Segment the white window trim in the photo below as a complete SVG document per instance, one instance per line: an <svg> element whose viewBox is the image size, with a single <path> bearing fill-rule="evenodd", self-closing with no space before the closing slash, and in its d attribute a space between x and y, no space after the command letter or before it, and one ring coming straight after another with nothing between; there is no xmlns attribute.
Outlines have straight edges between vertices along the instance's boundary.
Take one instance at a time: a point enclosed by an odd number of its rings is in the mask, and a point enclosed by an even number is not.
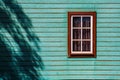
<svg viewBox="0 0 120 80"><path fill-rule="evenodd" d="M93 41L93 16L89 15L72 15L71 18L71 50L72 54L92 54L93 52L93 43L92 45ZM81 38L82 40L82 17L91 17L91 27L90 25L91 35L90 33L91 37L91 41L90 39L91 44L91 48L90 51L82 51L82 46L81 47L81 51L73 51L73 43L72 45L73 41L73 17L81 17ZM82 41L81 40L81 45L82 45Z"/></svg>

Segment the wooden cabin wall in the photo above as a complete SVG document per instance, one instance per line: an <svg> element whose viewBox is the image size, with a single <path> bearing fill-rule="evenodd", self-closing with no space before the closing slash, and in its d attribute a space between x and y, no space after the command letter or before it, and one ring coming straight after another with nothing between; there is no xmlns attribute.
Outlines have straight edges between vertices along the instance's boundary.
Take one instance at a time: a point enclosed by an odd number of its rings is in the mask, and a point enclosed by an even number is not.
<svg viewBox="0 0 120 80"><path fill-rule="evenodd" d="M34 26L34 30L37 35L39 36L41 43L39 44L41 49L39 53L41 56L45 65L45 69L43 73L45 78L49 80L70 79L120 79L120 0L18 0L18 1L23 8L26 13L31 19ZM97 41L97 57L95 58L68 58L67 47L67 30L68 26L67 22L67 13L70 11L96 11L97 13Z"/></svg>

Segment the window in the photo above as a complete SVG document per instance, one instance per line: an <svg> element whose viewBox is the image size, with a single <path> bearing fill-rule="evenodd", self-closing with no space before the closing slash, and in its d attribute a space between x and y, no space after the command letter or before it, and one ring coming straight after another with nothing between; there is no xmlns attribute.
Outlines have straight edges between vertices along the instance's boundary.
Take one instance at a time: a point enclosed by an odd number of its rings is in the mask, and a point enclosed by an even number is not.
<svg viewBox="0 0 120 80"><path fill-rule="evenodd" d="M71 57L96 57L96 12L68 12L68 56Z"/></svg>

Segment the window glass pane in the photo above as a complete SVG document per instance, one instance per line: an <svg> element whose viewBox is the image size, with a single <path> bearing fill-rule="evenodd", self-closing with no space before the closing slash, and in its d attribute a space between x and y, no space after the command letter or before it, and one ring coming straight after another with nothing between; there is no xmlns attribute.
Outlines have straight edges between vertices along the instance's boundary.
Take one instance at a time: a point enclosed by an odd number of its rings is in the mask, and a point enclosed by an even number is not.
<svg viewBox="0 0 120 80"><path fill-rule="evenodd" d="M73 51L81 51L81 42L79 41L73 41Z"/></svg>
<svg viewBox="0 0 120 80"><path fill-rule="evenodd" d="M90 42L91 41L83 41L82 44L82 51L90 51L91 46L89 45L91 45Z"/></svg>
<svg viewBox="0 0 120 80"><path fill-rule="evenodd" d="M82 39L90 39L91 32L90 29L83 29L82 32Z"/></svg>
<svg viewBox="0 0 120 80"><path fill-rule="evenodd" d="M73 27L81 27L81 17L73 17Z"/></svg>
<svg viewBox="0 0 120 80"><path fill-rule="evenodd" d="M90 22L90 17L83 17L83 27L90 27L91 23Z"/></svg>
<svg viewBox="0 0 120 80"><path fill-rule="evenodd" d="M81 29L73 29L73 39L81 39Z"/></svg>

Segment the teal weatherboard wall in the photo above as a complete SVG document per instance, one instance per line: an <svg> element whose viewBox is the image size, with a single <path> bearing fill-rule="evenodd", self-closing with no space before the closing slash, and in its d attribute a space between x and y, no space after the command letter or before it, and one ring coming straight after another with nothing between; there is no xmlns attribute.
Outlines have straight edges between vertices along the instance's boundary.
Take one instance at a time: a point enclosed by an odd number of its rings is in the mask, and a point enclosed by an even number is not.
<svg viewBox="0 0 120 80"><path fill-rule="evenodd" d="M21 4L24 9L24 10L31 19L33 23L35 31L35 32L39 37L41 41L40 45L41 49L40 55L42 56L43 61L45 65L45 69L43 73L45 78L49 80L70 79L114 79L112 80L120 79L120 0L19 0L17 1ZM97 57L95 58L68 58L67 51L67 12L69 12L70 11L96 11L97 13Z"/></svg>

